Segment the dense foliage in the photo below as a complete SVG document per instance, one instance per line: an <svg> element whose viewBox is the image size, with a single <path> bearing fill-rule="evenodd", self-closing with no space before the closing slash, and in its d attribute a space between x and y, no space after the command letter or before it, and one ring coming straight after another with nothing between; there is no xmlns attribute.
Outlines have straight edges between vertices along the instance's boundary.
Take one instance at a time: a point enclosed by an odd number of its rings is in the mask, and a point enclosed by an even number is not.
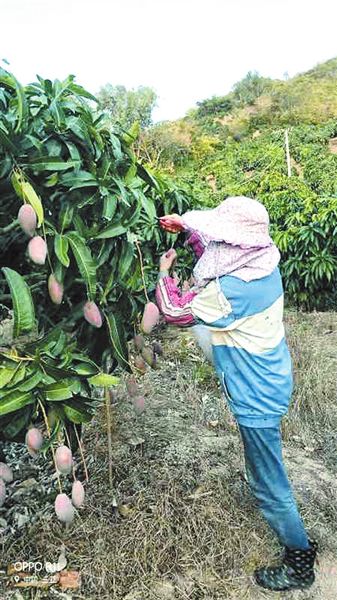
<svg viewBox="0 0 337 600"><path fill-rule="evenodd" d="M337 155L330 152L329 139L337 134L337 122L332 121L320 127L300 126L290 130L290 151L292 159L292 175L288 178L284 142L284 130L264 130L258 137L248 136L240 142L229 139L201 161L187 164L179 176L188 181L192 187L194 200L201 206L212 206L217 204L225 197L233 195L245 195L260 199L266 206L270 215L273 236L282 254L281 268L289 301L305 308L332 308L336 302L337 246L336 236L337 228L337 182L336 177Z"/></svg>
<svg viewBox="0 0 337 600"><path fill-rule="evenodd" d="M1 425L7 436L15 435L32 420L42 417L43 407L57 410L59 420L79 422L89 419L90 388L86 379L99 371L95 361L101 366L110 353L114 362L129 369L126 341L137 327L145 300L143 277L149 293L154 289L158 256L172 241L171 235L162 236L157 225L158 214L184 210L186 198L166 177L156 177L137 162L132 146L136 128L122 134L115 133L107 116L97 111L95 99L69 76L64 82L41 79L25 88L9 73L0 69L0 252L3 269L0 278L1 339L0 350ZM47 244L47 259L44 265L32 262L27 253L28 236L21 229L17 219L18 211L23 204L33 207L38 219L36 232L40 245ZM84 318L83 308L86 301L95 302L103 319L103 326L92 327ZM51 274L64 289L63 301L58 304L52 302L48 292L47 281ZM142 275L140 261L141 257L144 267Z"/></svg>

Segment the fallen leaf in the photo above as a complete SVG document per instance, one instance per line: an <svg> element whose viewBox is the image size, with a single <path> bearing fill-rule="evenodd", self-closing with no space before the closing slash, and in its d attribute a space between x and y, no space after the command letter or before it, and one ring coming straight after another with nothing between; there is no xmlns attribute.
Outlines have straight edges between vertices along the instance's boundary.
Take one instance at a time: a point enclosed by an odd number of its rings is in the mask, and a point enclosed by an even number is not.
<svg viewBox="0 0 337 600"><path fill-rule="evenodd" d="M124 504L118 506L118 510L121 515L122 516L126 518L131 517L135 511L135 508L130 505Z"/></svg>

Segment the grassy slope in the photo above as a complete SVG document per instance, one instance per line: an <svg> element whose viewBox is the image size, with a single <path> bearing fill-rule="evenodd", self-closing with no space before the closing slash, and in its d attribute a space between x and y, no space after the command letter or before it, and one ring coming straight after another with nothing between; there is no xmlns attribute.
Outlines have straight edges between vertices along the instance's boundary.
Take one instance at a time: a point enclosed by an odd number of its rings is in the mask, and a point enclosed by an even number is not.
<svg viewBox="0 0 337 600"><path fill-rule="evenodd" d="M334 560L337 552L337 500L335 438L337 423L336 390L336 356L337 313L299 314L291 311L286 318L296 377L296 388L289 417L284 422L285 457L307 527L321 545L321 569L317 584L310 591L299 594L274 594L260 590L251 584L250 575L255 567L272 559L279 546L256 510L245 481L240 440L235 426L222 399L212 368L203 360L188 331L166 330L161 335L165 351L160 370L149 372L139 381L147 400L145 413L137 417L128 400L124 387L120 387L113 408L115 427L113 443L114 469L114 491L109 493L104 410L86 430L85 448L90 474L86 506L69 530L62 529L53 516L51 499L43 498L44 512L40 511L34 523L19 531L14 529L2 543L2 563L21 558L54 560L61 543L65 543L69 569L81 569L83 580L82 592L70 594L73 599L99 600L223 600L227 598L253 600L271 599L334 600L337 595ZM39 493L37 488L20 501L20 512L30 509ZM27 469L29 461L24 453L22 469ZM32 595L25 598L56 597L50 592L50 596Z"/></svg>
<svg viewBox="0 0 337 600"><path fill-rule="evenodd" d="M192 148L189 160L175 171L178 180L187 180L192 186L195 202L204 205L216 205L224 196L244 194L265 198L279 192L286 192L288 200L297 195L301 197L311 195L335 195L337 191L336 175L337 155L330 152L329 143L337 134L337 96L336 91L337 69L337 57L287 81L274 81L268 92L261 96L251 105L237 105L226 115L220 111L202 118L196 110L178 123L190 130ZM292 161L292 178L288 181L284 145L284 130L290 128L289 138Z"/></svg>

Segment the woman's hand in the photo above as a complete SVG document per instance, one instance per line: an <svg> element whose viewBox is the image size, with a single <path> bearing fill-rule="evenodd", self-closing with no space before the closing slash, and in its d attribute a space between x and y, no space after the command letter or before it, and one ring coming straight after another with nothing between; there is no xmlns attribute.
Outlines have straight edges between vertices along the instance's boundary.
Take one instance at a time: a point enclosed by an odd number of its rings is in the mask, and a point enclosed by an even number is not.
<svg viewBox="0 0 337 600"><path fill-rule="evenodd" d="M162 256L160 260L160 271L169 271L171 268L177 257L177 255L176 251L172 248L169 250L163 255Z"/></svg>
<svg viewBox="0 0 337 600"><path fill-rule="evenodd" d="M159 223L160 221L160 226L166 231L173 233L177 233L184 230L184 227L182 219L180 215L176 214L172 214L170 215L166 215L160 218Z"/></svg>

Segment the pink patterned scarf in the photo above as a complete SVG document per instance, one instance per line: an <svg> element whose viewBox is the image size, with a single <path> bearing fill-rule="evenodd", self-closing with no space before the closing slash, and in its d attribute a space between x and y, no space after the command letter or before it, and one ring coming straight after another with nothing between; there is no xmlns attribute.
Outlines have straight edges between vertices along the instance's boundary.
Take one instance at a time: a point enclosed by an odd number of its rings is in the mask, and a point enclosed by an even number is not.
<svg viewBox="0 0 337 600"><path fill-rule="evenodd" d="M268 275L277 267L280 259L280 253L269 235L269 218L265 207L257 201L244 197L231 197L222 202L216 209L201 211L189 211L182 216L186 231L199 233L201 243L204 247L204 252L198 252L200 257L194 269L193 274L196 284L200 288L204 287L209 281L223 275L231 275L248 282L255 279L259 279Z"/></svg>

